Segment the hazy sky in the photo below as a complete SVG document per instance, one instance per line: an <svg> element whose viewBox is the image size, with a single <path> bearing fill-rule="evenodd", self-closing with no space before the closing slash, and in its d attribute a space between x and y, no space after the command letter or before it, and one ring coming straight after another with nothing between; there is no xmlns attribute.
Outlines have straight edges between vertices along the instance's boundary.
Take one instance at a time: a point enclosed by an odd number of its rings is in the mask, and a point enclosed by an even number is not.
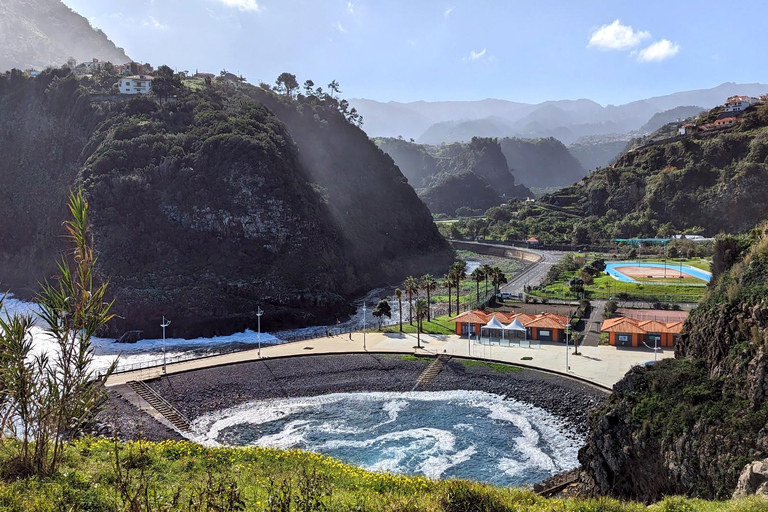
<svg viewBox="0 0 768 512"><path fill-rule="evenodd" d="M362 97L384 101L504 99L527 102L561 99L589 98L604 104L619 103L677 91L711 87L724 82L768 82L768 36L765 25L768 8L764 0L723 1L707 0L384 0L63 0L105 32L134 59L158 65L164 63L181 70L217 72L223 69L243 74L251 83L272 82L283 71L293 72L302 81L310 77L319 85L338 79L345 97Z"/></svg>

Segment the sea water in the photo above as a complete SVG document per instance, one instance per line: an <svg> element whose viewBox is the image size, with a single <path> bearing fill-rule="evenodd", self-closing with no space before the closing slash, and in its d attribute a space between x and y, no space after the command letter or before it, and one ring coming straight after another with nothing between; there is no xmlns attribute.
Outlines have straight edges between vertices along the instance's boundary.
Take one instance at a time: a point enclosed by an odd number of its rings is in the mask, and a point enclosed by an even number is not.
<svg viewBox="0 0 768 512"><path fill-rule="evenodd" d="M202 416L193 422L194 440L209 445L254 446L303 449L326 454L369 470L422 475L432 478L465 478L506 486L533 484L551 475L578 466L577 453L584 440L580 435L567 429L561 420L542 409L498 395L479 391L341 393L312 397L257 401Z"/></svg>

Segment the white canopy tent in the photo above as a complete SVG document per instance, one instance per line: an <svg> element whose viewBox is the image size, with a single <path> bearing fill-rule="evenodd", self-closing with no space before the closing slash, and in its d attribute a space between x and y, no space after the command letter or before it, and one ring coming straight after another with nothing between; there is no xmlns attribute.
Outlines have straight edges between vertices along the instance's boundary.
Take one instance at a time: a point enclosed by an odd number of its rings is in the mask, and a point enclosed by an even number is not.
<svg viewBox="0 0 768 512"><path fill-rule="evenodd" d="M510 332L510 339L527 339L527 330L520 321L519 318L515 318L513 322L503 327L503 330ZM522 337L518 334L522 332Z"/></svg>
<svg viewBox="0 0 768 512"><path fill-rule="evenodd" d="M490 343L490 336L491 338L490 332L499 331L503 340L504 326L494 315L489 322L485 325L481 327L481 337L483 329L489 330L488 338Z"/></svg>

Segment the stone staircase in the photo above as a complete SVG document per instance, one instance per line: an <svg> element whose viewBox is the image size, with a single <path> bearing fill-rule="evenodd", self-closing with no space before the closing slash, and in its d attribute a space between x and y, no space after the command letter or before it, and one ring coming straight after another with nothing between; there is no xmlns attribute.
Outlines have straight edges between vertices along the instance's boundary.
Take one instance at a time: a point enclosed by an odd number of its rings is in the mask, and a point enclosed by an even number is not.
<svg viewBox="0 0 768 512"><path fill-rule="evenodd" d="M420 386L426 386L431 383L434 379L442 370L444 366L451 358L448 354L441 354L432 361L424 371L420 375L411 391L415 391Z"/></svg>
<svg viewBox="0 0 768 512"><path fill-rule="evenodd" d="M182 414L143 381L130 381L126 384L149 404L179 431L185 433L191 432L190 421Z"/></svg>

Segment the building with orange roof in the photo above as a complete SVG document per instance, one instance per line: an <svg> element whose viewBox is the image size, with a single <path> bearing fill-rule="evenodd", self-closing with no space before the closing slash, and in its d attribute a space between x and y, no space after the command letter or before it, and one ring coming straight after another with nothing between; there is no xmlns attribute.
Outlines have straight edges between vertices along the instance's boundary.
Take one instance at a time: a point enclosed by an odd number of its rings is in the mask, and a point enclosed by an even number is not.
<svg viewBox="0 0 768 512"><path fill-rule="evenodd" d="M609 333L609 341L612 346L628 346L639 347L644 343L650 346L673 347L677 341L683 326L683 322L674 322L666 323L655 320L647 320L643 321L625 317L616 317L604 321L601 327L601 332Z"/></svg>
<svg viewBox="0 0 768 512"><path fill-rule="evenodd" d="M461 314L451 319L456 325L456 335L466 335L470 333L480 336L482 328L494 317L500 322L508 325L516 319L526 328L526 338L530 340L551 341L565 341L565 330L570 321L567 317L550 313L544 313L537 315L505 313L498 312L490 314L480 310L473 310Z"/></svg>
<svg viewBox="0 0 768 512"><path fill-rule="evenodd" d="M716 128L722 128L735 125L741 121L741 118L731 117L725 117L727 118L718 119L713 123Z"/></svg>

